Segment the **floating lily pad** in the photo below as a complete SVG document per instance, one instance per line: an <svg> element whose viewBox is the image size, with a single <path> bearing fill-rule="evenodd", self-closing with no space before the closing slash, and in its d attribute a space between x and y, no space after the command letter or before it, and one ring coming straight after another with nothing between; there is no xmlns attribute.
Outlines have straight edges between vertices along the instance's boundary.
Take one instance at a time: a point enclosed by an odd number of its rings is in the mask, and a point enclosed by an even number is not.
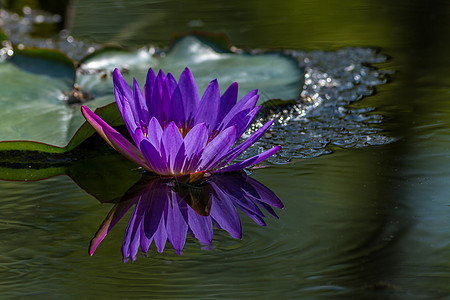
<svg viewBox="0 0 450 300"><path fill-rule="evenodd" d="M50 152L63 152L63 147L67 145L69 141L84 122L80 115L79 107L70 107L64 103L64 92L72 90L75 79L75 67L72 61L63 54L55 50L39 49L29 49L23 51L15 50L16 54L7 62L0 64L0 81L2 85L2 93L0 93L0 101L2 109L0 113L0 140L5 141L0 143L0 150L24 150ZM99 99L89 103L91 107L104 105L110 102L103 102ZM93 133L93 131L84 137L85 138ZM32 143L24 141L26 140L33 141Z"/></svg>
<svg viewBox="0 0 450 300"><path fill-rule="evenodd" d="M152 49L129 51L118 49L99 51L86 57L82 62L76 80L82 91L92 96L93 100L85 103L92 109L114 102L114 98L111 71L116 67L127 71L125 76L131 84L133 76L143 85L148 67L162 69L166 72L172 72L176 77L187 65L192 70L202 94L210 80L217 77L223 92L234 81L239 82L240 97L252 89L258 88L261 94L261 102L272 98L291 99L299 96L303 74L295 60L278 53L260 54L256 55L229 53L219 53L195 37L190 36L177 41L168 53L156 53ZM94 132L84 120L77 105L68 105L64 100L74 87L75 68L71 60L61 53L53 50L32 49L24 51L18 51L11 60L0 64L0 80L2 84L0 122L0 151L36 151L52 153L63 153L76 147ZM122 123L114 104L95 111L114 126Z"/></svg>
<svg viewBox="0 0 450 300"><path fill-rule="evenodd" d="M32 181L41 180L60 175L66 175L72 178L79 186L102 202L113 202L122 195L140 179L142 175L141 171L136 169L130 172L135 166L133 163L112 151L110 153L99 155L94 155L74 161L46 161L45 155L40 157L45 161L28 164L27 167L19 163L6 166L0 165L0 180L25 181ZM96 181L91 179L96 177Z"/></svg>
<svg viewBox="0 0 450 300"><path fill-rule="evenodd" d="M303 73L294 59L279 53L272 53L253 55L248 54L222 53L217 52L194 36L188 36L176 42L168 53L154 54L154 49L141 49L136 52L130 52L118 49L112 49L108 51L100 51L82 61L82 68L86 73L78 77L78 82L80 86L89 91L94 95L104 95L109 93L112 97L113 87L112 80L105 78L105 74L109 74L116 68L126 70L125 79L131 83L134 76L143 87L148 69L150 67L156 70L161 69L165 72L170 72L177 78L185 67L189 67L194 75L201 94L212 79L217 78L223 92L233 82L239 82L239 98L254 89L259 89L261 103L269 99L291 99L298 98L300 93ZM99 74L92 70L104 70Z"/></svg>
<svg viewBox="0 0 450 300"><path fill-rule="evenodd" d="M67 122L70 118L70 109L66 108L62 102L63 96L63 91L70 89L73 85L75 70L72 63L71 69L67 62L62 62L61 54L52 50L37 49L20 52L14 55L10 61L0 64L0 81L2 85L2 91L0 95L0 101L2 109L0 113L0 140L19 140L26 139L60 145L67 141Z"/></svg>

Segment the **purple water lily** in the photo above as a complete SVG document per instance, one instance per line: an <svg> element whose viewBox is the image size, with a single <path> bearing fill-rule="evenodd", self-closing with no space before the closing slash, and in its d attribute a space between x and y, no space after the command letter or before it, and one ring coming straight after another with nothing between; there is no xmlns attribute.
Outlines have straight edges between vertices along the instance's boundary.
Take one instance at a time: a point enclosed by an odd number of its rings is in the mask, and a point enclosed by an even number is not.
<svg viewBox="0 0 450 300"><path fill-rule="evenodd" d="M274 147L262 153L238 163L226 166L263 136L273 121L269 121L256 131L244 142L233 148L235 144L252 122L261 107L255 107L259 96L256 90L250 92L237 102L238 85L234 82L221 96L217 79L211 81L200 100L194 77L187 67L181 74L178 83L171 73L166 74L160 70L157 76L150 67L143 93L135 79L132 90L116 68L113 74L116 101L127 128L137 147L130 142L85 106L81 107L85 118L110 145L123 155L145 169L163 176L179 176L196 173L201 175L205 173L237 171L261 162L278 151L280 146Z"/></svg>
<svg viewBox="0 0 450 300"><path fill-rule="evenodd" d="M135 261L139 246L143 253L147 253L151 244L154 243L158 252L162 253L168 240L177 254L181 254L188 233L195 238L207 248L211 247L213 236L213 224L218 228L225 230L233 237L238 239L242 237L242 231L240 219L236 208L238 208L260 225L265 227L264 215L260 207L273 216L278 217L271 207L282 208L283 205L277 196L269 189L243 172L228 174L222 174L207 176L193 184L185 183L172 179L162 179L155 177L145 180L129 190L113 208L91 242L89 251L91 256L100 243L109 232L134 204L135 206L127 227L122 248L122 252L125 262L129 259Z"/></svg>

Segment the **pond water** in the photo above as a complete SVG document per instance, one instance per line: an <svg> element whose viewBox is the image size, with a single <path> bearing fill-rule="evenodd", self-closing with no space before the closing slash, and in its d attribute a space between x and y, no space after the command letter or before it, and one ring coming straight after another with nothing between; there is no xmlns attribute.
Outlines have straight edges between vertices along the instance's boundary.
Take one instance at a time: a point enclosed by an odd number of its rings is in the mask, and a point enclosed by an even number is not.
<svg viewBox="0 0 450 300"><path fill-rule="evenodd" d="M356 1L350 2L316 1L287 1L275 3L268 1L194 1L187 6L181 1L75 1L67 25L75 38L94 44L117 42L133 48L153 43L161 47L168 45L175 33L185 33L195 30L226 33L232 45L245 49L291 49L299 57L319 57L318 68L309 68L312 78L333 69L343 57L336 50L372 47L381 50L382 59L366 61L360 66L370 65L364 74L380 70L387 82L372 83L359 92L365 97L342 98L338 105L323 105L308 118L287 121L286 132L277 136L277 143L285 143L286 151L275 158L272 167L254 170L251 176L272 190L284 202L284 210L275 210L279 218L266 218L267 227L261 227L241 212L243 239L233 239L225 230L215 230L212 250L206 250L193 238L188 236L182 255L176 255L169 244L161 255L153 248L145 258L139 254L134 262L123 263L121 248L131 210L101 242L92 258L88 253L89 243L113 205L100 202L79 186L101 185L101 178L91 176L91 182L80 184L80 168L46 180L26 182L0 181L2 196L0 208L0 296L7 298L21 296L87 298L271 298L275 297L303 299L339 298L444 299L450 296L450 183L449 64L449 5L444 1ZM104 149L102 161L124 163L119 156ZM313 97L316 91L305 82L305 91ZM130 165L130 177L139 173ZM280 119L293 117L288 110ZM84 168L102 166L85 163ZM308 137L295 139L301 132ZM328 100L326 93L318 93Z"/></svg>

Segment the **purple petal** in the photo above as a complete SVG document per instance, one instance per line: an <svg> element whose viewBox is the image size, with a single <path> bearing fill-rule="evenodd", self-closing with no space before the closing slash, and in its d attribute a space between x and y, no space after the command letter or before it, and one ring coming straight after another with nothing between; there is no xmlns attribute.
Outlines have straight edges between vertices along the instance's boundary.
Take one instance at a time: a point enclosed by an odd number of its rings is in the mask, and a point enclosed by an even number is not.
<svg viewBox="0 0 450 300"><path fill-rule="evenodd" d="M201 123L194 126L186 135L184 139L186 160L186 163L183 168L185 172L192 172L196 170L191 170L197 166L198 160L201 156L202 152L208 141L208 131L207 127L205 123Z"/></svg>
<svg viewBox="0 0 450 300"><path fill-rule="evenodd" d="M203 95L198 108L195 115L194 119L194 123L198 124L199 123L206 123L210 133L214 129L217 122L217 115L219 110L220 98L220 91L219 86L216 78L210 82Z"/></svg>
<svg viewBox="0 0 450 300"><path fill-rule="evenodd" d="M221 128L225 128L231 125L233 125L239 123L239 119L248 114L255 106L258 100L259 95L256 95L250 98L244 99L245 97L236 104L223 119L219 126L219 130Z"/></svg>
<svg viewBox="0 0 450 300"><path fill-rule="evenodd" d="M168 91L171 93L169 94L173 94L174 91L178 85L177 81L171 73L168 73L166 77L166 78L165 82L168 88Z"/></svg>
<svg viewBox="0 0 450 300"><path fill-rule="evenodd" d="M260 107L256 107L246 114L245 115L245 111L242 112L242 116L241 114L237 114L235 118L237 119L232 119L225 127L231 126L232 124L236 124L237 131L236 134L236 140L238 140L247 129L250 125L260 109Z"/></svg>
<svg viewBox="0 0 450 300"><path fill-rule="evenodd" d="M131 110L132 118L127 114L123 116L125 120L131 123L133 121L137 124L140 119L140 105L137 105L132 91L128 84L123 77L119 70L116 68L113 72L113 81L115 88L116 100L119 106L121 103L123 108L127 107L127 103Z"/></svg>
<svg viewBox="0 0 450 300"><path fill-rule="evenodd" d="M275 121L270 121L266 123L256 131L245 141L236 147L234 148L227 154L227 158L218 166L219 168L224 166L230 162L232 161L246 150L262 137L267 130L273 123Z"/></svg>
<svg viewBox="0 0 450 300"><path fill-rule="evenodd" d="M194 113L196 112L200 99L196 83L193 75L190 70L186 67L181 74L178 83L181 93L183 101L185 118L187 122L194 117Z"/></svg>
<svg viewBox="0 0 450 300"><path fill-rule="evenodd" d="M177 83L175 79L171 73L168 73L164 82L162 93L162 100L161 98L162 105L162 111L165 122L167 122L163 124L166 124L171 121L173 121L172 102L172 98L174 91L177 87Z"/></svg>
<svg viewBox="0 0 450 300"><path fill-rule="evenodd" d="M214 167L217 163L221 161L234 144L236 135L236 130L235 126L232 126L219 133L209 144L205 147L201 157L201 161L197 171L202 171L207 170Z"/></svg>
<svg viewBox="0 0 450 300"><path fill-rule="evenodd" d="M143 133L147 130L138 127L134 133L133 138L135 144L139 146L142 141L142 140L146 140L148 139L146 135ZM142 150L140 148L140 150L142 154Z"/></svg>
<svg viewBox="0 0 450 300"><path fill-rule="evenodd" d="M143 122L143 124L147 125L149 121L150 117L149 112L142 93L136 79L134 79L133 82L133 92L135 104L137 111L138 120L136 120L139 125Z"/></svg>
<svg viewBox="0 0 450 300"><path fill-rule="evenodd" d="M128 102L133 102L133 96L132 91L130 87L123 77L119 70L116 68L113 72L113 81L115 88L119 91L122 96L118 100L117 98L115 99L119 101L118 102L125 100L130 101Z"/></svg>
<svg viewBox="0 0 450 300"><path fill-rule="evenodd" d="M257 96L258 90L256 89L254 90L253 90L248 93L238 101L241 102L239 101L244 101L244 102L251 98L253 98L256 94Z"/></svg>
<svg viewBox="0 0 450 300"><path fill-rule="evenodd" d="M238 85L235 81L233 84L231 84L221 97L220 100L219 112L217 118L217 123L221 122L222 120L236 103L238 94Z"/></svg>
<svg viewBox="0 0 450 300"><path fill-rule="evenodd" d="M182 143L175 158L173 168L173 173L174 175L178 175L183 174L182 170L186 160L185 147L185 145L182 141Z"/></svg>
<svg viewBox="0 0 450 300"><path fill-rule="evenodd" d="M149 171L153 171L151 167L143 161L142 155L138 149L119 133L105 122L88 108L83 105L81 109L83 114L86 119L93 127L114 149L127 158L142 167Z"/></svg>
<svg viewBox="0 0 450 300"><path fill-rule="evenodd" d="M148 139L156 149L159 149L163 132L163 130L160 125L159 121L154 117L150 120L147 130L148 134Z"/></svg>
<svg viewBox="0 0 450 300"><path fill-rule="evenodd" d="M247 159L243 161L224 168L213 172L216 173L231 172L241 170L248 167L252 166L260 162L261 162L274 154L282 148L280 146L276 146L262 153Z"/></svg>
<svg viewBox="0 0 450 300"><path fill-rule="evenodd" d="M163 122L163 113L162 108L163 98L162 100L163 89L164 83L166 76L162 70L161 69L156 77L151 97L148 106L149 104L149 109L152 116L156 117L160 122L160 123Z"/></svg>
<svg viewBox="0 0 450 300"><path fill-rule="evenodd" d="M162 158L167 162L170 172L170 174L176 174L174 169L178 169L177 163L179 163L177 156L183 143L183 138L178 128L174 122L170 122L164 130L161 139L161 148L165 151L161 150L162 154ZM182 164L179 168L181 169Z"/></svg>
<svg viewBox="0 0 450 300"><path fill-rule="evenodd" d="M168 166L166 162L163 158L160 152L147 140L143 140L140 144L140 148L142 151L143 156L144 154L145 159L153 171L154 172L161 175L169 175L169 170Z"/></svg>
<svg viewBox="0 0 450 300"><path fill-rule="evenodd" d="M151 107L150 102L151 104L151 98L153 93L154 83L155 85L156 76L153 69L151 68L149 68L146 78L146 83L144 87L144 96L146 100L147 106L148 107L150 108Z"/></svg>
<svg viewBox="0 0 450 300"><path fill-rule="evenodd" d="M173 93L171 102L170 117L170 121L176 122L175 123L179 126L181 127L185 124L187 124L187 121L185 117L184 107L183 102L183 98L181 90L179 86L177 86Z"/></svg>
<svg viewBox="0 0 450 300"><path fill-rule="evenodd" d="M114 90L115 91L115 95L116 99L120 99L122 100L117 100L117 105L124 121L130 134L132 134L136 129L137 128L136 121L129 103L129 101L124 98L116 86Z"/></svg>
<svg viewBox="0 0 450 300"><path fill-rule="evenodd" d="M208 134L207 127L205 123L202 123L195 125L186 135L184 139L186 146L186 155L189 156L197 153L206 146L206 145L208 141Z"/></svg>

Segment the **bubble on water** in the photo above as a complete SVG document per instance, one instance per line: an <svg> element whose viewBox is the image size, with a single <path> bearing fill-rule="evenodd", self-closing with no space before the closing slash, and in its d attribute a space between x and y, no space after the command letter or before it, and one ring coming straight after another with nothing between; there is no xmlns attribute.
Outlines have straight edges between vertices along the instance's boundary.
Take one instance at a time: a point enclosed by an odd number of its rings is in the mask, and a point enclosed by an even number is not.
<svg viewBox="0 0 450 300"><path fill-rule="evenodd" d="M65 53L74 60L78 60L84 57L92 48L96 49L100 48L100 45L79 41L72 36L68 30L63 30L57 34L52 38L40 38L30 34L35 30L34 26L44 23L53 24L60 22L62 18L61 16L49 13L44 11L34 10L28 7L23 8L24 15L22 16L0 9L0 24L3 31L7 34L9 41L13 44L19 44L24 45L27 47L33 47L57 49ZM0 56L0 60L5 59Z"/></svg>
<svg viewBox="0 0 450 300"><path fill-rule="evenodd" d="M2 62L6 60L14 54L13 48L11 42L7 40L8 41L3 41L0 45L0 62Z"/></svg>
<svg viewBox="0 0 450 300"><path fill-rule="evenodd" d="M245 135L249 135L268 119L274 119L275 123L270 130L270 137L263 137L254 148L245 153L241 159L249 157L258 153L258 149L267 149L276 145L281 145L283 150L271 159L272 163L282 163L297 158L309 158L332 153L331 147L352 148L358 148L375 145L382 145L392 142L394 138L382 135L382 129L375 124L381 124L383 117L378 114L373 114L375 107L350 108L348 104L362 99L373 94L377 85L385 84L390 72L377 69L369 64L385 62L388 58L374 49L368 48L347 48L336 51L286 51L286 53L297 59L301 67L305 69L304 84L299 103L277 113L268 114L263 112L259 119Z"/></svg>

